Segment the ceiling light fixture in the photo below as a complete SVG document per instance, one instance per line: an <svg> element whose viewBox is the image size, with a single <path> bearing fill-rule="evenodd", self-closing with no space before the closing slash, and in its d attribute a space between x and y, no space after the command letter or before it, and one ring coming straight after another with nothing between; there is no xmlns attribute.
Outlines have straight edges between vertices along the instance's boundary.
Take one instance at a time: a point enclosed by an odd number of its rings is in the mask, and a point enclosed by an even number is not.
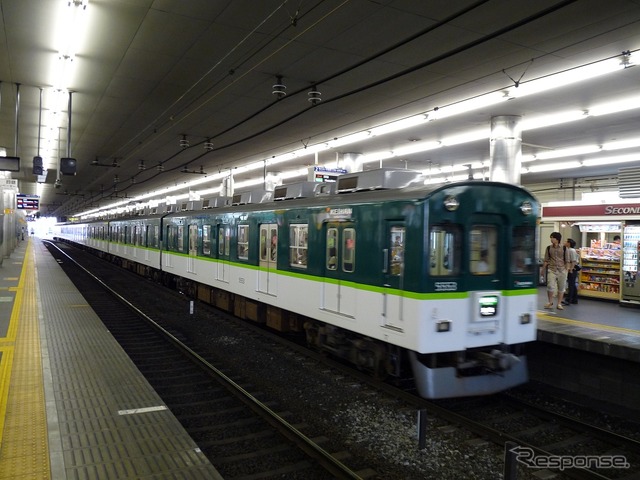
<svg viewBox="0 0 640 480"><path fill-rule="evenodd" d="M316 85L312 86L309 92L308 93L308 101L313 105L315 105L322 101L321 95L321 92L318 91Z"/></svg>
<svg viewBox="0 0 640 480"><path fill-rule="evenodd" d="M272 94L276 96L278 99L282 98L287 95L286 94L286 88L287 88L283 83L283 78L280 74L276 78L276 82L272 87Z"/></svg>

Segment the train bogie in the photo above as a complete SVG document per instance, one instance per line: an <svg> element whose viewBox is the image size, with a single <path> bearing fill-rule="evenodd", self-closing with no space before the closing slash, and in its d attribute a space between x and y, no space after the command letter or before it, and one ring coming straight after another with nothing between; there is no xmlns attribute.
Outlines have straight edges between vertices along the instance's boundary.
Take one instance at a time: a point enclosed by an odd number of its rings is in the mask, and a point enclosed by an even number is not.
<svg viewBox="0 0 640 480"><path fill-rule="evenodd" d="M528 192L515 186L491 182L466 182L433 188L418 186L389 191L374 191L265 203L108 221L108 245L87 238L98 231L92 227L75 225L94 246L150 275L156 275L193 296L239 316L281 331L305 331L309 344L350 361L371 373L399 373L403 355L411 366L420 394L430 398L488 394L527 381L526 361L519 346L536 338L535 233L538 204Z"/></svg>

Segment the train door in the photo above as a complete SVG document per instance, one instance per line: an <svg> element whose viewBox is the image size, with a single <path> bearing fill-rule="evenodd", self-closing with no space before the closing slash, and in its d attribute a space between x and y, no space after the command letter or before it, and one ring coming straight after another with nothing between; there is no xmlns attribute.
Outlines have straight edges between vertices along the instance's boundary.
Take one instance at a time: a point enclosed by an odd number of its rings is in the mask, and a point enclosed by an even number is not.
<svg viewBox="0 0 640 480"><path fill-rule="evenodd" d="M190 224L188 230L188 244L189 250L187 270L188 272L195 273L195 260L198 253L197 249L198 233L198 228L197 224Z"/></svg>
<svg viewBox="0 0 640 480"><path fill-rule="evenodd" d="M473 285L470 287L474 290L490 290L503 288L501 280L499 265L499 241L501 226L501 222L499 216L489 215L474 215L471 220L471 227L469 231L469 261L468 270L471 274Z"/></svg>
<svg viewBox="0 0 640 480"><path fill-rule="evenodd" d="M259 231L259 240L260 238L259 253L258 291L273 295L277 295L277 277L276 273L277 267L277 257L278 229L276 224L261 224Z"/></svg>
<svg viewBox="0 0 640 480"><path fill-rule="evenodd" d="M386 244L383 251L385 256L384 271L383 325L389 327L403 329L403 305L404 297L402 293L404 289L404 278L406 231L405 224L397 222L388 222L386 228Z"/></svg>
<svg viewBox="0 0 640 480"><path fill-rule="evenodd" d="M229 283L230 279L230 265L229 261L230 251L230 226L225 224L218 224L217 258L218 260L216 268L216 279L224 282Z"/></svg>
<svg viewBox="0 0 640 480"><path fill-rule="evenodd" d="M354 292L349 293L347 286L355 269L356 234L354 224L350 222L331 222L325 224L325 278L323 290L322 308L351 317L355 316L356 296Z"/></svg>

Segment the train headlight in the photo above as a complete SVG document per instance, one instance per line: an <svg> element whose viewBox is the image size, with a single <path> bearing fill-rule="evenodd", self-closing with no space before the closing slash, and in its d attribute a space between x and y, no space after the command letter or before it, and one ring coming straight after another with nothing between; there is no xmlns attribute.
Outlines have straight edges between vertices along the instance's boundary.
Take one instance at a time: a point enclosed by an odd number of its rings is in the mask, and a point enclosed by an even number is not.
<svg viewBox="0 0 640 480"><path fill-rule="evenodd" d="M449 211L455 211L457 210L459 206L459 202L456 197L452 196L449 196L445 198L444 203L445 208Z"/></svg>
<svg viewBox="0 0 640 480"><path fill-rule="evenodd" d="M443 320L436 322L436 332L446 332L450 331L451 323L451 321L447 320Z"/></svg>
<svg viewBox="0 0 640 480"><path fill-rule="evenodd" d="M524 325L524 324L528 324L531 323L531 315L530 313L526 313L521 315L520 314L519 320L520 318L520 323Z"/></svg>
<svg viewBox="0 0 640 480"><path fill-rule="evenodd" d="M531 214L533 210L532 204L530 202L526 201L521 204L520 209L521 213L526 216Z"/></svg>

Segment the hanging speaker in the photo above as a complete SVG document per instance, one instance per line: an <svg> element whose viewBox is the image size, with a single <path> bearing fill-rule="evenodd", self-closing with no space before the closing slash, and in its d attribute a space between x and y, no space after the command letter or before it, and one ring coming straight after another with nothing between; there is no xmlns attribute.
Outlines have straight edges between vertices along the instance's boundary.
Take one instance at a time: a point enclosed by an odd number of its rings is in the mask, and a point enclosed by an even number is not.
<svg viewBox="0 0 640 480"><path fill-rule="evenodd" d="M36 175L42 175L43 173L43 161L42 157L38 156L34 156L36 157L33 157L33 169L32 173Z"/></svg>
<svg viewBox="0 0 640 480"><path fill-rule="evenodd" d="M60 158L60 172L64 175L76 175L76 165L77 163L75 158Z"/></svg>

